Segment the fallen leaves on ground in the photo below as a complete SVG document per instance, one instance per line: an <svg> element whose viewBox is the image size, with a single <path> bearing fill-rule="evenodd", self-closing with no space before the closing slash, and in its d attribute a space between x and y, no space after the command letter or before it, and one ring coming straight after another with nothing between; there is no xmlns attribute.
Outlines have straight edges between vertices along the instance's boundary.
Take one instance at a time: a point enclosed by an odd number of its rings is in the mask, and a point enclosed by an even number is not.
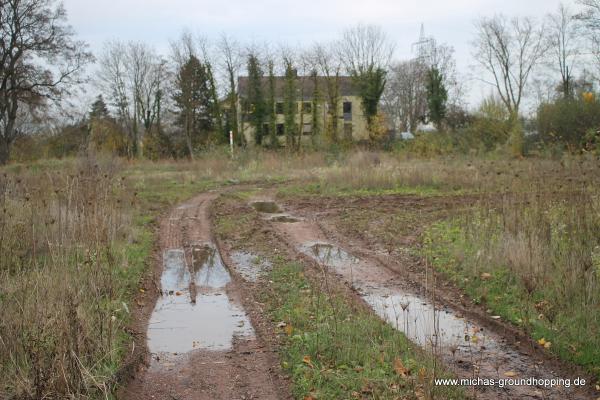
<svg viewBox="0 0 600 400"><path fill-rule="evenodd" d="M403 377L407 377L409 373L409 371L403 364L401 359L397 357L394 361L394 370L399 376Z"/></svg>
<svg viewBox="0 0 600 400"><path fill-rule="evenodd" d="M311 357L309 355L305 355L302 360L302 362L312 368L314 368L314 365L312 364Z"/></svg>
<svg viewBox="0 0 600 400"><path fill-rule="evenodd" d="M516 377L517 375L517 373L513 371L508 371L503 374L507 377Z"/></svg>
<svg viewBox="0 0 600 400"><path fill-rule="evenodd" d="M539 344L545 348L548 349L551 347L551 342L546 340L545 338L542 338L538 340L538 344Z"/></svg>

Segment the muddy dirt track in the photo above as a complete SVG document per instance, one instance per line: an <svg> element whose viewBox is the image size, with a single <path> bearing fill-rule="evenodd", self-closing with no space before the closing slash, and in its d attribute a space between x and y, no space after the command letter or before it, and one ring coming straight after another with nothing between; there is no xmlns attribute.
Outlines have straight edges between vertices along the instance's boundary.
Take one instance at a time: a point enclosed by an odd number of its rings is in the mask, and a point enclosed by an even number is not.
<svg viewBox="0 0 600 400"><path fill-rule="evenodd" d="M458 377L470 379L478 377L500 379L567 377L573 380L574 376L566 375L554 369L556 365L526 352L496 331L484 328L482 321L473 314L465 315L464 309L459 311L446 302L443 296L436 296L437 301L431 301L431 292L428 297L418 292L414 274L407 274L392 266L392 260L382 261L383 251L376 251L374 247L358 240L346 237L337 232L335 225L324 213L316 212L315 207L294 208L292 203L285 210L289 218L297 219L296 223L281 223L273 220L273 228L280 233L281 238L334 273L360 294L363 300L382 318L404 333L412 340L444 361ZM563 387L548 389L541 385L515 386L501 388L497 386L479 387L475 396L481 399L588 399L592 396L589 391Z"/></svg>
<svg viewBox="0 0 600 400"><path fill-rule="evenodd" d="M229 266L245 254L221 254L211 234L209 206L219 193L205 193L174 209L161 223L157 286L160 293L148 319L147 332L148 362L118 397L128 399L290 399L287 381L282 376L267 322L257 306L249 299L252 286L230 275ZM367 238L349 237L337 229L335 217L345 208L345 201L331 201L327 204L287 203L282 211L268 202L272 196L255 198L264 220L260 229L270 230L302 259L307 257L337 276L381 317L428 351L432 351L458 376L464 378L573 378L573 371L558 362L527 348L519 339L518 333L505 325L489 320L489 316L458 303L456 289L450 288L433 302L425 295L417 282L422 281L418 265L408 258L393 257ZM595 399L589 387L583 390L563 387L550 389L538 386L479 387L475 395L481 399ZM347 206L361 207L366 205L358 202ZM446 207L445 203L435 206Z"/></svg>
<svg viewBox="0 0 600 400"><path fill-rule="evenodd" d="M252 323L260 324L260 317L245 310L242 301L242 292L225 267L212 239L208 211L211 202L218 195L207 192L175 208L169 216L163 219L160 229L160 291L156 304L149 318L147 336L148 357L147 364L120 394L118 398L139 400L154 399L186 400L243 399L286 399L285 383L280 381L276 358L269 349L257 336Z"/></svg>

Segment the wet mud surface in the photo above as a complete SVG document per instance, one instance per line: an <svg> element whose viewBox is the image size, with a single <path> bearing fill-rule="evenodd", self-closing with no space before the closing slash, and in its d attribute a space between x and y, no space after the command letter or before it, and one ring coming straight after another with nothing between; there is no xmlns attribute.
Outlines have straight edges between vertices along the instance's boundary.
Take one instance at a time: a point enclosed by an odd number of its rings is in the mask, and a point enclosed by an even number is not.
<svg viewBox="0 0 600 400"><path fill-rule="evenodd" d="M118 395L121 399L274 399L287 398L276 385L277 378L272 371L272 357L271 353L256 336L250 320L242 304L242 290L232 278L212 240L208 209L217 194L207 192L176 208L161 224L162 271L160 277L160 293L148 323L147 344L150 355L148 364L139 371L135 379Z"/></svg>
<svg viewBox="0 0 600 400"><path fill-rule="evenodd" d="M444 304L431 294L424 296L416 291L404 275L395 272L381 263L378 258L368 257L368 249L347 248L334 242L320 227L322 216L317 217L306 212L301 213L297 210L289 210L291 216L299 215L297 223L291 224L272 223L272 226L282 238L301 253L311 258L322 268L326 268L339 277L360 294L362 298L379 316L397 329L402 331L413 341L440 359L461 378L515 379L526 378L577 378L555 370L551 366L521 352L519 348L512 346L501 334L483 328L479 321L470 319L458 311ZM487 387L480 386L475 393L478 399L590 399L590 391L562 387L546 388L542 386L523 386Z"/></svg>
<svg viewBox="0 0 600 400"><path fill-rule="evenodd" d="M230 254L232 261L232 267L241 275L243 279L249 282L256 283L268 273L272 268L271 263L252 253L244 251L235 251Z"/></svg>

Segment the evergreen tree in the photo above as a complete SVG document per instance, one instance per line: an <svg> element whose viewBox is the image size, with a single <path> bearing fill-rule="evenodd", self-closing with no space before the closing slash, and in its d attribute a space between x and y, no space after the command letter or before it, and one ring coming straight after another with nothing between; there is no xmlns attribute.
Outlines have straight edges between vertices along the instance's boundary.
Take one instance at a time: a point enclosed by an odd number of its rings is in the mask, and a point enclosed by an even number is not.
<svg viewBox="0 0 600 400"><path fill-rule="evenodd" d="M277 117L275 107L276 107L275 94L275 86L274 65L274 61L269 61L269 77L268 75L269 84L268 91L269 89L267 106L268 112L269 124L270 146L274 148L278 147L279 143L277 136L276 127L276 119Z"/></svg>
<svg viewBox="0 0 600 400"><path fill-rule="evenodd" d="M286 139L286 144L289 150L294 147L294 135L297 130L296 121L297 107L297 98L296 87L297 75L291 60L287 59L285 62L286 67L284 89L284 123Z"/></svg>
<svg viewBox="0 0 600 400"><path fill-rule="evenodd" d="M209 133L214 131L215 125L215 110L217 110L218 104L212 76L209 66L203 65L197 57L191 56L187 62L180 68L176 78L176 91L173 97L177 110L178 117L177 124L182 128L185 138L188 151L189 157L193 159L193 146L201 140L208 141Z"/></svg>
<svg viewBox="0 0 600 400"><path fill-rule="evenodd" d="M316 138L320 135L321 131L318 108L321 101L321 91L320 93L318 74L316 70L311 72L311 78L313 81L312 107L312 137L313 145L316 144Z"/></svg>
<svg viewBox="0 0 600 400"><path fill-rule="evenodd" d="M214 122L213 127L217 136L217 141L222 143L228 141L228 131L223 131L223 121L222 117L221 108L218 96L216 83L212 72L212 68L210 63L206 62L205 65L206 65L207 81L209 90L209 94L211 101L211 108L210 113Z"/></svg>
<svg viewBox="0 0 600 400"><path fill-rule="evenodd" d="M354 75L354 81L357 86L362 102L363 109L369 129L372 130L372 125L378 112L378 106L386 84L386 71L382 68L369 67L368 69Z"/></svg>
<svg viewBox="0 0 600 400"><path fill-rule="evenodd" d="M247 100L249 108L250 120L255 130L255 142L258 146L262 144L263 134L263 127L266 117L266 105L263 93L262 83L263 73L258 59L255 54L250 54L248 57L248 62L247 66L248 72L248 96Z"/></svg>
<svg viewBox="0 0 600 400"><path fill-rule="evenodd" d="M98 95L96 99L92 105L89 115L90 119L104 119L110 117L108 109L106 103L105 103L102 95Z"/></svg>
<svg viewBox="0 0 600 400"><path fill-rule="evenodd" d="M441 130L441 125L446 115L447 91L444 84L444 79L443 75L435 66L428 70L427 79L427 100L429 112L428 111L429 120L433 122L438 130Z"/></svg>

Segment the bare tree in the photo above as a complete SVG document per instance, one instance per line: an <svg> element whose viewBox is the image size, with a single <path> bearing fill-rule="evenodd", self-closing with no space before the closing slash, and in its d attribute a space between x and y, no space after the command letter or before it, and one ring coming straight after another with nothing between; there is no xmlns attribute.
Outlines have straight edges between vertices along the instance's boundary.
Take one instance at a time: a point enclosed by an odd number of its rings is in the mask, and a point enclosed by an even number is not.
<svg viewBox="0 0 600 400"><path fill-rule="evenodd" d="M361 75L378 68L384 69L388 66L394 51L394 47L393 43L389 41L386 34L379 26L373 25L364 25L360 24L344 31L341 41L338 44L339 53L338 54L347 72L353 75Z"/></svg>
<svg viewBox="0 0 600 400"><path fill-rule="evenodd" d="M388 83L382 97L382 106L389 118L391 123L395 129L404 132L409 131L414 133L417 129L420 122L424 120L427 110L426 82L427 66L418 59L400 62L392 64L388 73Z"/></svg>
<svg viewBox="0 0 600 400"><path fill-rule="evenodd" d="M172 41L170 42L171 54L171 60L175 65L175 69L178 70L189 61L191 57L195 57L199 59L202 57L198 57L198 52L197 48L196 41L193 36L189 31L184 30L181 34L178 40Z"/></svg>
<svg viewBox="0 0 600 400"><path fill-rule="evenodd" d="M130 71L130 77L134 98L134 103L137 110L136 114L144 129L143 134L149 134L156 123L160 116L162 92L161 86L166 73L166 62L151 49L146 45L142 43L129 43L128 60ZM141 156L143 135L138 137L138 148Z"/></svg>
<svg viewBox="0 0 600 400"><path fill-rule="evenodd" d="M129 156L141 156L143 152L143 139L145 134L149 134L153 128L159 125L164 95L163 83L166 79L167 73L166 62L144 43L134 43L108 42L99 61L100 70L98 76L100 86L116 108L120 120L128 132L129 138Z"/></svg>
<svg viewBox="0 0 600 400"><path fill-rule="evenodd" d="M427 90L427 79L428 71L436 70L442 78L442 82L448 93L448 102L450 107L461 107L463 89L461 83L458 79L454 54L454 48L444 43L439 44L434 37L425 36L423 27L419 41L413 45L416 50L416 57L411 60L392 63L387 74L387 83L382 98L382 106L388 116L388 121L395 130L404 132L409 131L415 133L421 122L425 122L428 113Z"/></svg>
<svg viewBox="0 0 600 400"><path fill-rule="evenodd" d="M109 42L104 45L104 50L99 59L99 63L100 69L97 78L97 83L116 109L118 118L123 125L128 134L128 140L129 144L128 149L129 156L132 156L132 144L136 142L137 128L137 119L134 114L133 103L131 99L128 71L129 68L126 55L126 45L121 42Z"/></svg>
<svg viewBox="0 0 600 400"><path fill-rule="evenodd" d="M379 102L384 90L386 81L385 79L386 71L394 51L394 46L380 27L372 25L359 25L345 31L341 40L338 44L339 56L348 73L353 77L359 91L362 101L362 105L370 131L373 132L373 121L377 114Z"/></svg>
<svg viewBox="0 0 600 400"><path fill-rule="evenodd" d="M0 5L0 166L9 160L11 145L19 134L18 123L19 109L25 105L30 107L43 105L46 100L59 100L72 85L79 82L79 73L92 58L91 54L86 51L84 43L73 39L73 31L66 23L66 11L60 2L52 0L1 0Z"/></svg>
<svg viewBox="0 0 600 400"><path fill-rule="evenodd" d="M545 28L528 18L516 18L509 19L501 14L491 18L482 18L477 23L477 36L474 42L474 56L476 60L492 77L492 81L483 81L494 86L511 116L517 116L523 99L525 89L532 71L538 64L544 55L547 48L543 33Z"/></svg>
<svg viewBox="0 0 600 400"><path fill-rule="evenodd" d="M587 28L593 31L600 31L600 0L577 0L577 3L584 7L583 11L575 17L584 22Z"/></svg>
<svg viewBox="0 0 600 400"><path fill-rule="evenodd" d="M553 64L560 74L561 78L561 91L564 98L572 97L573 93L573 82L574 78L573 71L574 66L580 53L580 42L578 38L577 22L573 14L569 8L561 3L556 13L548 15L548 43L553 60Z"/></svg>
<svg viewBox="0 0 600 400"><path fill-rule="evenodd" d="M311 51L312 64L316 67L315 68L325 79L326 84L325 93L327 101L327 109L328 119L326 129L330 140L334 143L338 141L339 125L339 120L338 116L339 112L338 107L340 99L340 84L342 68L341 59L337 57L335 49L337 45L333 44L316 44Z"/></svg>
<svg viewBox="0 0 600 400"><path fill-rule="evenodd" d="M241 69L244 64L244 57L240 47L239 43L225 34L222 34L217 46L219 53L219 66L228 84L228 90L227 97L229 101L229 120L235 139L239 144L243 144L245 140L243 135L240 134L240 130L238 118L238 96L237 79Z"/></svg>
<svg viewBox="0 0 600 400"><path fill-rule="evenodd" d="M585 33L588 40L589 49L594 60L595 66L595 72L594 74L597 80L600 70L600 0L578 0L577 3L583 6L583 11L575 16L577 20L582 22L585 29Z"/></svg>
<svg viewBox="0 0 600 400"><path fill-rule="evenodd" d="M445 43L438 44L434 39L430 49L430 54L426 63L429 69L437 69L441 74L443 78L443 83L448 91L448 103L452 106L460 106L463 100L464 84L459 78L457 70L456 61L454 55L455 51L453 47Z"/></svg>

